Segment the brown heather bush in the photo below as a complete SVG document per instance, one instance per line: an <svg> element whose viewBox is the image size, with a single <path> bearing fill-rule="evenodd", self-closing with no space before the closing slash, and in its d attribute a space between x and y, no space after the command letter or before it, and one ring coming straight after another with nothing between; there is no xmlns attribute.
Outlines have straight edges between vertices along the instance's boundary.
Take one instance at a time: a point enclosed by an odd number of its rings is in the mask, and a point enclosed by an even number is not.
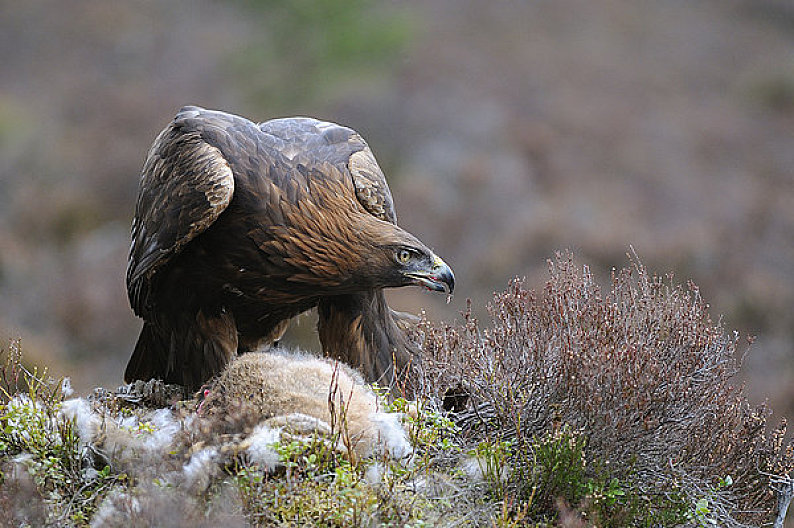
<svg viewBox="0 0 794 528"><path fill-rule="evenodd" d="M794 467L792 447L784 444L785 422L769 432L767 427L768 407L751 408L735 378L741 362L738 334L727 335L719 322L712 321L696 285L677 286L670 277L651 276L634 255L630 268L613 273L610 288L605 292L595 282L588 268L575 266L571 254L559 255L549 263L550 278L541 293L526 289L523 280L513 280L505 292L496 294L488 309L493 322L486 328L467 311L461 326L439 325L424 321L419 328L424 340L417 393L439 403L448 389L461 386L471 397L461 420L472 445L483 440L511 440L513 472L507 490L515 498L537 504L539 500L555 501L555 497L542 497L532 474L538 438L568 426L585 436L589 473L604 473L626 485L651 508L683 503L685 511L694 512L699 501L705 506L703 516L725 527L772 520L777 509L770 485L770 475L789 475ZM727 476L733 484L724 485Z"/></svg>

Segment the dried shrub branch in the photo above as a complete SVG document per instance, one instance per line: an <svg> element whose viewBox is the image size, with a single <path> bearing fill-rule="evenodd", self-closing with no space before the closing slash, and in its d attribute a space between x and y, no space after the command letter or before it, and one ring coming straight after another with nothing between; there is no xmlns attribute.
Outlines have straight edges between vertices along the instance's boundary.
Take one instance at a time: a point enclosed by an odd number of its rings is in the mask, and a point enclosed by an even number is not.
<svg viewBox="0 0 794 528"><path fill-rule="evenodd" d="M464 419L473 438L496 437L512 441L514 448L512 491L520 497L532 496L533 439L565 423L586 434L588 453L608 467L610 473L648 496L682 493L693 504L705 497L710 506L708 514L724 526L766 522L774 518L775 504L768 475L789 475L794 467L792 447L784 445L785 422L767 433L768 407L751 407L734 377L741 365L738 334L726 335L721 323L713 321L696 285L679 286L669 277L651 276L634 255L629 268L613 273L610 288L606 292L595 282L587 266L575 266L572 254L559 254L549 264L550 278L540 293L527 289L523 281L516 278L488 307L492 325L484 327L468 309L460 326L421 323L424 355L418 365L418 393L440 403L449 387L463 386L470 396L470 410ZM725 490L717 484L730 475L733 484Z"/></svg>

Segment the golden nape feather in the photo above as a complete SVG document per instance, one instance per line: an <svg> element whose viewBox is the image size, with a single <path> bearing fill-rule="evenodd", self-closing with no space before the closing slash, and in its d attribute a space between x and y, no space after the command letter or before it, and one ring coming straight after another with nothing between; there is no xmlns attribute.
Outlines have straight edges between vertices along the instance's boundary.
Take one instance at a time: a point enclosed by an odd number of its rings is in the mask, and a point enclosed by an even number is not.
<svg viewBox="0 0 794 528"><path fill-rule="evenodd" d="M404 373L416 349L404 335L384 297L383 288L419 285L434 291L453 292L454 277L450 268L418 239L398 226L390 189L367 143L350 128L309 118L277 119L258 124L232 114L185 106L154 141L143 169L133 224L127 283L131 307L145 323L125 373L125 381L156 378L194 390L219 373L236 354L271 345L278 340L292 317L319 306L319 330L324 352L363 370L368 380L388 385Z"/></svg>

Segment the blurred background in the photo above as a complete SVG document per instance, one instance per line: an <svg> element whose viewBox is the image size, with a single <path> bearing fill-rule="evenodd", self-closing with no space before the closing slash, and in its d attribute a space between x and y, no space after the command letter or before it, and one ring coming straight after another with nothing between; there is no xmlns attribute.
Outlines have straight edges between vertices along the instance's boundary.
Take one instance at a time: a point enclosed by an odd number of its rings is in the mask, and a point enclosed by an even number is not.
<svg viewBox="0 0 794 528"><path fill-rule="evenodd" d="M625 266L631 245L651 271L695 282L727 329L759 337L747 356L745 379L753 402L769 398L780 416L794 414L794 1L722 0L649 2L565 0L493 2L430 0L421 2L319 1L193 1L141 2L4 0L0 4L0 331L4 340L20 336L28 361L49 365L53 375L70 375L77 390L117 386L141 325L128 307L123 281L139 172L152 140L184 104L195 104L237 113L258 121L289 115L310 115L352 126L369 141L389 179L401 224L436 250L454 268L459 286L453 301L412 288L389 294L395 309L428 312L433 319L454 320L470 297L482 318L493 291L503 289L513 276L527 276L531 286L542 289L548 259L556 250L569 248L607 285L611 268ZM289 342L317 347L310 315L292 329Z"/></svg>

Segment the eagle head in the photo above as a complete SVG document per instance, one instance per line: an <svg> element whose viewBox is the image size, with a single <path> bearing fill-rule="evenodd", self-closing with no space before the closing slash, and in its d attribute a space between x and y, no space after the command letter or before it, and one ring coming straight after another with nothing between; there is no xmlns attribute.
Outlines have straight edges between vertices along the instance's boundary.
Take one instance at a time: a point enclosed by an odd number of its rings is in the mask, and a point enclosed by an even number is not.
<svg viewBox="0 0 794 528"><path fill-rule="evenodd" d="M452 270L442 259L426 248L412 246L398 246L393 249L393 258L403 285L419 285L433 291L445 292L452 294L454 290L455 279Z"/></svg>
<svg viewBox="0 0 794 528"><path fill-rule="evenodd" d="M415 237L398 226L387 222L378 222L378 230L371 232L369 254L363 256L362 263L366 269L359 270L360 275L367 275L372 278L373 285L377 287L396 287L418 285L432 291L453 293L455 282L453 271L442 259Z"/></svg>

